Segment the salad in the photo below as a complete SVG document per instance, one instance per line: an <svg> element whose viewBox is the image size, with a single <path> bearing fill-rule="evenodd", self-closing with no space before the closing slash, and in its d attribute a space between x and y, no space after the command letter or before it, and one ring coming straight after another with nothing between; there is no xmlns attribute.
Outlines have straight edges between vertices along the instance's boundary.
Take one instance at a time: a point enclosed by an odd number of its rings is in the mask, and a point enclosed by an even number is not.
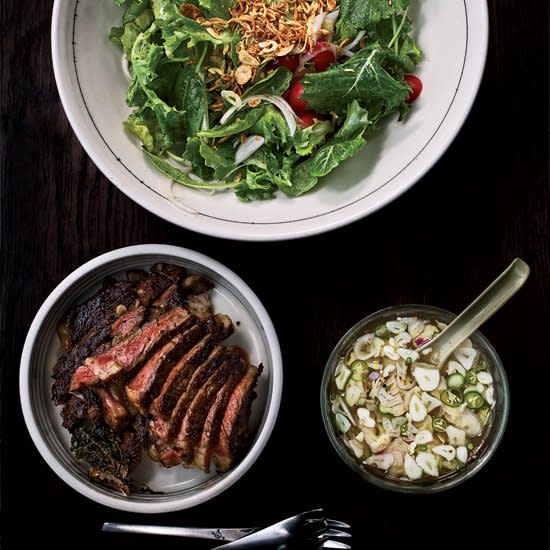
<svg viewBox="0 0 550 550"><path fill-rule="evenodd" d="M340 438L355 460L367 468L374 468L388 476L411 481L440 478L462 468L476 456L484 441L496 401L493 379L485 357L466 339L440 369L422 361L422 354L430 354L430 347L423 348L420 353L416 350L434 338L446 325L438 321L411 317L403 318L399 317L372 329L355 340L337 366L330 383L330 401L334 425Z"/></svg>
<svg viewBox="0 0 550 550"><path fill-rule="evenodd" d="M125 99L133 111L123 125L142 142L144 152L156 168L176 184L209 191L232 189L241 201L272 199L279 191L292 198L308 192L341 163L357 154L367 143L368 135L385 118L396 113L401 121L422 89L422 82L412 74L422 54L411 36L408 0L192 0L114 0L124 8L122 26L113 28L109 38L122 48L129 84Z"/></svg>

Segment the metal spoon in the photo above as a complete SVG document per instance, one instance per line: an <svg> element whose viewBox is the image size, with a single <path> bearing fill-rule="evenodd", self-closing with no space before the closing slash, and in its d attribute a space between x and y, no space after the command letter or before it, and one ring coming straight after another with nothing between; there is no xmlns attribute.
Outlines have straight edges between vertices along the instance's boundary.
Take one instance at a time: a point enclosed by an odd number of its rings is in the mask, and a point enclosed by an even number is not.
<svg viewBox="0 0 550 550"><path fill-rule="evenodd" d="M523 285L529 276L530 268L522 259L516 258L504 272L489 286L457 317L435 338L416 349L419 353L431 347L431 351L427 356L423 356L422 360L440 368L444 365L445 361L455 349L508 301ZM416 361L417 366L421 363Z"/></svg>

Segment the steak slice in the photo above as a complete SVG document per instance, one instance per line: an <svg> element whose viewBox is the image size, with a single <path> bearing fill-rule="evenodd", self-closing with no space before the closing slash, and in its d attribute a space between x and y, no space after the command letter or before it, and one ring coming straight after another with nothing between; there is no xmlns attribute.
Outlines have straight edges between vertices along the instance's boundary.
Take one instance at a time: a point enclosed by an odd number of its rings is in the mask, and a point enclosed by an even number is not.
<svg viewBox="0 0 550 550"><path fill-rule="evenodd" d="M156 263L151 269L152 272L160 274L170 279L174 282L179 282L185 275L186 271L183 267L172 264Z"/></svg>
<svg viewBox="0 0 550 550"><path fill-rule="evenodd" d="M240 381L247 370L242 363L231 374L217 394L214 401L209 410L203 426L199 441L194 452L193 465L206 473L210 473L210 463L214 447L218 440L221 423L227 407L230 398L236 386Z"/></svg>
<svg viewBox="0 0 550 550"><path fill-rule="evenodd" d="M184 279L181 284L182 289L186 295L191 294L202 294L207 292L212 289L214 285L210 280L203 276L198 274L191 274Z"/></svg>
<svg viewBox="0 0 550 550"><path fill-rule="evenodd" d="M237 351L228 349L226 359L214 373L207 380L196 394L189 406L181 425L174 444L178 449L182 465L192 466L195 449L198 441L201 436L207 415L218 394L227 381L231 379L234 373L243 376L246 365Z"/></svg>
<svg viewBox="0 0 550 550"><path fill-rule="evenodd" d="M116 345L106 352L95 357L88 357L82 366L78 367L73 376L71 382L70 390L74 391L83 386L109 382L117 375L122 372L130 374L145 361L150 353L188 325L194 318L188 311L182 308L177 308L162 317L151 321L145 324L130 337Z"/></svg>
<svg viewBox="0 0 550 550"><path fill-rule="evenodd" d="M149 313L151 318L156 318L177 307L184 307L185 303L180 290L177 284L173 283L154 301L150 308Z"/></svg>
<svg viewBox="0 0 550 550"><path fill-rule="evenodd" d="M103 414L105 422L117 432L123 429L128 424L130 417L128 410L110 388L106 389L102 388L97 388L95 391L102 403Z"/></svg>
<svg viewBox="0 0 550 550"><path fill-rule="evenodd" d="M95 424L99 424L103 422L103 412L97 395L89 388L85 388L77 394L73 394L65 404L61 412L62 422L63 427L71 431L77 426L85 422L90 422Z"/></svg>
<svg viewBox="0 0 550 550"><path fill-rule="evenodd" d="M140 306L132 310L128 311L115 320L111 327L111 331L112 343L115 344L124 340L133 333L135 329L142 325L146 312L146 307Z"/></svg>
<svg viewBox="0 0 550 550"><path fill-rule="evenodd" d="M148 306L172 284L172 280L165 276L154 273L152 273L145 279L137 283L136 288L136 292L142 305Z"/></svg>
<svg viewBox="0 0 550 550"><path fill-rule="evenodd" d="M194 324L173 338L152 356L131 381L127 383L125 390L128 400L141 414L145 414L152 399L157 396L167 376L179 358L191 348L204 334L206 330L205 325L197 320Z"/></svg>
<svg viewBox="0 0 550 550"><path fill-rule="evenodd" d="M230 398L222 420L217 443L214 452L214 458L217 470L223 473L232 467L244 449L248 439L248 426L252 403L256 396L254 389L263 368L262 364L257 367L249 366L247 372L235 388Z"/></svg>
<svg viewBox="0 0 550 550"><path fill-rule="evenodd" d="M129 307L135 298L133 284L127 280L111 284L97 293L87 301L73 308L57 327L65 351L70 349L84 338L92 329L101 330L102 327L110 325L115 319L117 306Z"/></svg>
<svg viewBox="0 0 550 550"><path fill-rule="evenodd" d="M233 326L230 318L225 315L217 315L206 321L206 325L208 334L201 339L176 365L169 374L158 396L154 401L150 409L153 416L158 416L165 420L169 419L180 397L186 388L195 370L208 356L214 347L221 341L229 336L233 330Z"/></svg>

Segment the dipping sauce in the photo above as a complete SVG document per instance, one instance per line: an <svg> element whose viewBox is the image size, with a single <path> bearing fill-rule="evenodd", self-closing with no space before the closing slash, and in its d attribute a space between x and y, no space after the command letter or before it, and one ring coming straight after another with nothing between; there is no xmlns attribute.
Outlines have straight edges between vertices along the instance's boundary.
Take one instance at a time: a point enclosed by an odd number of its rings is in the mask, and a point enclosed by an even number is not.
<svg viewBox="0 0 550 550"><path fill-rule="evenodd" d="M414 317L398 317L381 325L372 327L355 340L340 360L330 381L329 390L332 417L336 430L351 456L365 468L381 471L390 477L412 481L430 480L448 475L462 467L475 457L482 444L492 416L495 400L493 381L487 360L467 338L454 352L441 369L422 361L422 354L428 356L431 350L416 351L447 327L442 322Z"/></svg>

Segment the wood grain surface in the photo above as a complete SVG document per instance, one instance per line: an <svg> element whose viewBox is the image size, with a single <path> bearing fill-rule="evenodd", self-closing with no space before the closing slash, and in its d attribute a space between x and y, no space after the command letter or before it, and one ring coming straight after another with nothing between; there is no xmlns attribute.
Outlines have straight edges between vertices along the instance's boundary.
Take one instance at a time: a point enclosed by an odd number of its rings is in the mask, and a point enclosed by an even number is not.
<svg viewBox="0 0 550 550"><path fill-rule="evenodd" d="M6 549L28 548L38 541L58 549L207 548L211 545L164 538L104 534L99 531L103 521L151 522L170 525L263 525L307 508L324 506L332 515L354 525L354 548L499 548L520 532L529 548L548 548L548 411L550 239L548 149L548 3L544 0L490 0L490 42L486 72L471 115L445 155L416 186L384 209L348 227L313 238L277 243L243 243L212 238L176 228L133 203L108 182L86 155L69 126L57 94L50 57L51 1L2 0L0 7L0 185L0 253L1 447L1 544ZM158 516L138 516L112 510L89 501L61 481L44 462L28 435L19 404L18 381L20 355L27 330L42 301L65 276L87 260L112 249L138 243L167 243L189 247L214 257L241 275L261 298L273 320L283 349L285 381L283 404L275 431L260 459L240 482L216 499L191 510ZM421 498L389 493L362 482L339 461L324 432L318 407L318 389L326 357L340 336L361 317L382 307L403 303L425 303L459 311L517 255L529 262L533 272L524 290L482 328L501 356L510 378L512 404L510 420L503 442L492 460L474 479L446 493Z"/></svg>

